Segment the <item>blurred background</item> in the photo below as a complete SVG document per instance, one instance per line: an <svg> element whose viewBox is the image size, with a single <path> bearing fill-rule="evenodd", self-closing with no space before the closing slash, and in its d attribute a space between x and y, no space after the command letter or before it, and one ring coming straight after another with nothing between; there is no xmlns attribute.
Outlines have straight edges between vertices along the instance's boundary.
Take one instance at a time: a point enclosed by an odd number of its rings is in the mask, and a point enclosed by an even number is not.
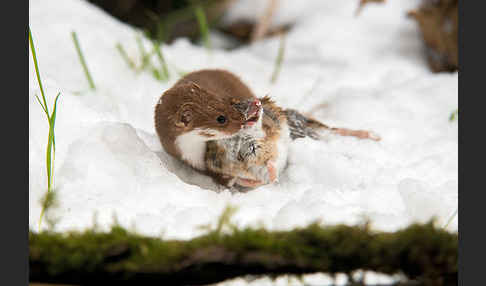
<svg viewBox="0 0 486 286"><path fill-rule="evenodd" d="M206 38L210 28L214 37L226 39L214 47L219 48L231 49L283 33L287 32L305 11L313 6L312 0L305 1L273 0L167 0L163 1L151 0L87 0L100 7L113 16L122 21L140 28L152 39L166 43L170 43L180 37L188 37L195 43L200 42L201 38ZM421 32L417 37L422 37L424 44L424 51L432 71L437 72L458 70L458 45L457 41L458 21L458 0L420 0L415 10L403 11L403 15L417 22ZM356 18L360 15L367 5L387 5L387 0L356 0Z"/></svg>

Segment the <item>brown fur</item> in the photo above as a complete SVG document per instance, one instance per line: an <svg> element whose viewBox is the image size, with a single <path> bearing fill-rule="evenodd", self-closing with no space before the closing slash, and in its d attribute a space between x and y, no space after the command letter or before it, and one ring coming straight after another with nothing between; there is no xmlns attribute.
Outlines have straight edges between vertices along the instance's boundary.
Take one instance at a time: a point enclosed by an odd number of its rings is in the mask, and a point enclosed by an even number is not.
<svg viewBox="0 0 486 286"><path fill-rule="evenodd" d="M167 152L175 157L180 158L180 154L174 144L176 138L180 135L196 128L216 130L229 135L234 134L239 131L245 120L244 116L231 106L241 101L255 98L249 89L237 77L226 71L222 70L201 70L187 75L181 79L171 88L162 95L155 109L155 128L162 145ZM221 115L226 116L226 123L220 124L216 119ZM201 135L210 137L209 133L202 131Z"/></svg>
<svg viewBox="0 0 486 286"><path fill-rule="evenodd" d="M225 98L232 99L236 102L256 98L249 88L237 77L233 74L227 71L218 69L206 69L187 74L176 83L175 86L185 83L195 83L209 92Z"/></svg>

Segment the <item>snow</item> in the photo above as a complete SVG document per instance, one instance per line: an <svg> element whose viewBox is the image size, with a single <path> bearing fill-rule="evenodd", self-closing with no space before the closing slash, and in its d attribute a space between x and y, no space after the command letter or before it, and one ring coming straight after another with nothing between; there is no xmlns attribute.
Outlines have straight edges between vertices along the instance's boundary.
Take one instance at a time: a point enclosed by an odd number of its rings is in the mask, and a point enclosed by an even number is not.
<svg viewBox="0 0 486 286"><path fill-rule="evenodd" d="M300 280L294 276L284 275L280 276L273 280L267 277L252 277L238 278L225 282L217 284L219 286L293 286L300 285L341 286L348 285L348 279L344 273L337 274L334 279L327 275L319 273L314 274L304 275L301 280ZM401 277L395 276L397 277L388 276L369 271L364 275L363 281L368 285L391 285ZM353 278L356 280L362 277L363 271L359 271L353 274Z"/></svg>
<svg viewBox="0 0 486 286"><path fill-rule="evenodd" d="M446 224L458 207L458 122L448 122L449 114L458 107L458 73L433 74L428 69L416 23L405 17L407 11L417 6L418 1L389 1L384 5L368 5L357 19L354 15L358 1L308 1L281 1L273 25L296 22L287 36L284 60L278 82L270 83L280 39L276 37L230 51L214 49L211 53L183 38L161 48L170 66L171 78L167 83L156 81L149 72L134 73L114 48L120 42L131 58L140 63L135 37L140 31L120 22L86 1L74 0L30 0L29 5L29 24L33 34L42 78L50 108L57 92L61 92L56 123L55 185L60 205L51 212L58 220L55 229L61 231L91 227L95 216L99 227L108 228L116 216L117 222L142 234L168 238L189 239L205 232L197 226L213 224L228 204L239 207L232 221L239 226L264 226L270 229L289 229L318 220L325 224L343 223L356 224L369 217L375 229L394 231L416 221L422 222L436 216L438 225ZM153 121L154 107L162 93L177 81L176 70L192 71L202 68L224 68L237 74L258 96L271 95L280 106L305 112L331 126L371 130L383 137L381 142L334 136L323 143L306 138L293 141L290 147L288 166L275 185L262 186L253 192L234 194L217 186L208 178L187 167L164 152L155 133ZM40 95L32 60L29 54L29 226L36 232L41 208L39 201L46 191L45 156L48 128L45 116L34 95ZM256 17L264 8L263 3L252 7L248 3L257 1L242 0L236 3L226 19L230 22L249 15ZM97 90L91 91L78 59L70 34L75 30ZM457 215L448 226L449 231L458 231ZM272 280L260 280L250 285L265 285ZM241 279L232 281L233 285L244 283ZM147 50L151 47L149 41L143 40Z"/></svg>

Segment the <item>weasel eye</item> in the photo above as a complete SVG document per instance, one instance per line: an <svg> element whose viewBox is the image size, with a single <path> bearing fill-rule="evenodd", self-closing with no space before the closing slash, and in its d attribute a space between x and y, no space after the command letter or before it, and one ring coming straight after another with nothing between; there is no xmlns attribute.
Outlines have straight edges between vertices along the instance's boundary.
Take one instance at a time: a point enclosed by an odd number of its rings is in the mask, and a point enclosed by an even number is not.
<svg viewBox="0 0 486 286"><path fill-rule="evenodd" d="M220 115L217 119L218 123L223 124L226 122L226 118L222 115Z"/></svg>

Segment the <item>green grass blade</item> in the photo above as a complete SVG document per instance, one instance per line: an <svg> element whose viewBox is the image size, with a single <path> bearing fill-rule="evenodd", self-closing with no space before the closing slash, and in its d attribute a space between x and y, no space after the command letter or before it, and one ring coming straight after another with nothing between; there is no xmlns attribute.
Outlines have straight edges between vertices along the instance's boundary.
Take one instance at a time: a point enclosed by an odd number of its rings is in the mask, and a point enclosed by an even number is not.
<svg viewBox="0 0 486 286"><path fill-rule="evenodd" d="M84 71L90 85L91 89L95 90L96 88L93 80L90 74L86 63L82 52L80 47L79 42L77 37L76 32L72 31L71 33L74 44L77 52Z"/></svg>
<svg viewBox="0 0 486 286"><path fill-rule="evenodd" d="M46 150L46 166L48 185L47 193L51 192L52 184L51 186L52 173L53 165L51 161L52 157L51 155L52 153L53 140L54 136L53 127L51 123L51 121L49 121L49 129L48 142ZM43 216L44 216L45 211L44 207L42 207L39 222L39 231L41 226Z"/></svg>
<svg viewBox="0 0 486 286"><path fill-rule="evenodd" d="M50 125L52 128L52 149L53 151L52 156L52 160L51 167L52 165L51 174L51 183L53 187L54 183L53 184L54 177L54 171L55 151L56 151L55 144L55 125L57 110L57 102L60 95L60 93L58 93L55 99L53 110L50 120Z"/></svg>
<svg viewBox="0 0 486 286"><path fill-rule="evenodd" d="M48 119L49 119L49 115L48 112L42 103L37 95L35 95L36 98L39 103L44 111Z"/></svg>
<svg viewBox="0 0 486 286"><path fill-rule="evenodd" d="M164 58L161 49L160 44L158 41L154 41L154 49L157 56L161 64L162 68L162 76L164 80L168 80L169 78L169 73L167 63Z"/></svg>
<svg viewBox="0 0 486 286"><path fill-rule="evenodd" d="M203 8L200 4L199 4L194 7L194 12L198 23L204 46L209 50L211 50L211 43L209 33L209 27L208 27L206 15Z"/></svg>
<svg viewBox="0 0 486 286"><path fill-rule="evenodd" d="M458 114L458 109L454 110L456 111L453 111L449 118L449 122L450 120L451 122L455 120L457 118Z"/></svg>
<svg viewBox="0 0 486 286"><path fill-rule="evenodd" d="M54 172L55 150L55 135L54 130L57 111L57 104L60 93L58 93L55 99L53 111L49 119L49 131L47 148L46 153L46 161L48 185L47 193L51 192L53 187ZM45 207L43 204L41 211L39 222L39 230L40 230L42 219L45 213Z"/></svg>
<svg viewBox="0 0 486 286"><path fill-rule="evenodd" d="M140 36L138 34L136 37L136 41L139 49L141 58L142 60L142 64L140 68L142 70L146 68L149 63L149 57L146 52L144 47Z"/></svg>
<svg viewBox="0 0 486 286"><path fill-rule="evenodd" d="M443 228L446 229L448 226L452 221L457 214L458 213L458 209L456 209L456 210L451 216L448 221L444 226Z"/></svg>
<svg viewBox="0 0 486 286"><path fill-rule="evenodd" d="M136 70L136 66L134 62L130 59L128 55L121 44L117 42L116 47L122 57L126 62L131 69Z"/></svg>
<svg viewBox="0 0 486 286"><path fill-rule="evenodd" d="M42 207L39 220L38 227L39 231L40 231L42 223L42 219L44 215L45 211L45 209L46 208Z"/></svg>
<svg viewBox="0 0 486 286"><path fill-rule="evenodd" d="M56 97L55 99L53 111L50 118L50 125L52 125L53 129L54 129L56 117L57 111L57 102L60 95L60 92L59 92ZM53 137L54 148L55 150L55 137Z"/></svg>
<svg viewBox="0 0 486 286"><path fill-rule="evenodd" d="M276 61L274 71L271 78L271 83L275 83L277 79L280 72L281 66L283 61L285 50L285 34L282 34L280 44Z"/></svg>
<svg viewBox="0 0 486 286"><path fill-rule="evenodd" d="M48 189L48 193L51 189L51 175L52 167L51 163L52 155L51 157L52 149L52 142L53 144L52 137L54 136L52 126L51 124L49 127L48 140L48 142L46 152L46 161L47 169Z"/></svg>
<svg viewBox="0 0 486 286"><path fill-rule="evenodd" d="M43 100L43 108L46 112L48 116L48 107L47 105L43 87L41 82L39 69L38 67L38 63L35 51L35 49L31 32L30 27L28 28L29 36L28 34L30 46L33 58L36 75L37 79L40 89Z"/></svg>
<svg viewBox="0 0 486 286"><path fill-rule="evenodd" d="M152 70L152 74L154 77L155 78L158 80L165 80L158 70L154 68Z"/></svg>

